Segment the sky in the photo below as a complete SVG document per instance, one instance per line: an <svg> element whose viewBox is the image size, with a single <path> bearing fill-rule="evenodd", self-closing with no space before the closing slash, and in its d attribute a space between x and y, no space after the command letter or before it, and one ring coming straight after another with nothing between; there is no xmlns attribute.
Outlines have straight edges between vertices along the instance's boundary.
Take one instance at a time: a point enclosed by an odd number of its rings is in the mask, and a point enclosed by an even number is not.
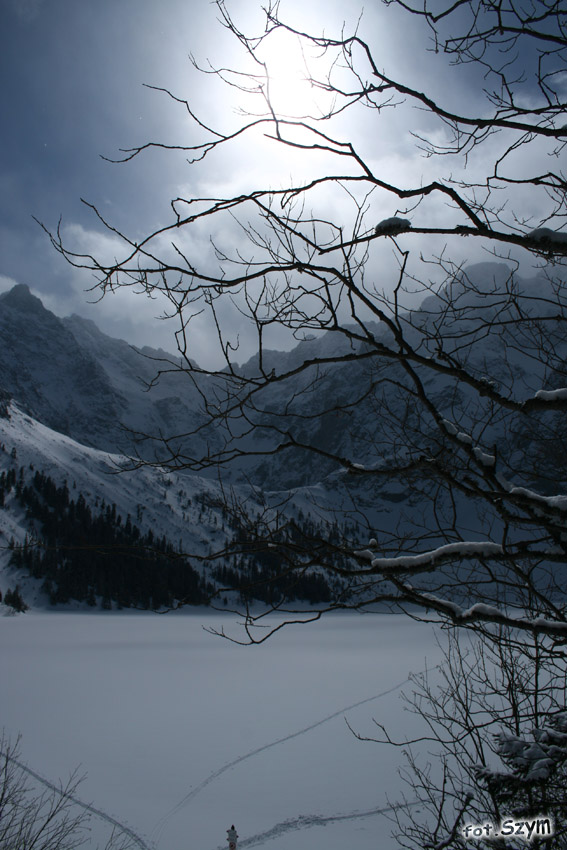
<svg viewBox="0 0 567 850"><path fill-rule="evenodd" d="M207 0L189 3L178 0L23 0L1 0L0 11L3 132L0 171L1 200L0 227L0 286L5 289L15 282L28 284L59 316L77 312L94 319L103 330L138 344L165 343L172 334L155 321L156 305L144 299L108 299L108 303L88 307L94 296L85 292L93 283L90 272L76 272L55 252L34 217L53 230L61 217L64 227L82 230L85 243L96 244L102 240L101 229L81 203L81 197L93 203L126 229L137 228L143 211L159 206L174 187L174 177L168 165L147 160L124 167L103 161L102 156L116 157L119 148L176 130L179 122L165 99L144 88L143 84L172 85L189 74L188 50L205 45L215 17Z"/></svg>
<svg viewBox="0 0 567 850"><path fill-rule="evenodd" d="M150 345L174 351L176 324L159 320L164 304L126 291L99 302L91 272L71 268L53 248L35 218L54 231L61 218L62 233L80 248L101 255L112 255L116 245L81 200L94 204L113 225L135 238L171 220L170 199L211 192L222 193L297 176L305 165L299 157L286 160L263 140L191 167L182 154L150 152L126 164L109 163L102 157L117 158L121 149L152 140L173 143L197 141L196 129L186 122L182 107L144 84L165 87L188 99L205 118L221 127L235 126L234 99L210 77L197 73L187 57L192 52L201 63L236 65L243 60L233 40L219 24L216 6L204 0L0 0L0 72L4 83L0 92L2 121L0 172L0 291L24 282L59 316L78 313L94 320L103 331L139 346ZM422 36L413 22L380 4L371 1L364 10L362 30L384 62L415 83L426 77L432 90L457 99L468 93L468 77L454 72L452 89L448 90L443 69L423 50ZM357 127L357 140L367 157L379 157L386 174L415 182L425 178L427 167L410 133L420 125L402 125L395 116L380 134L367 124ZM281 10L302 27L338 33L344 21L351 30L363 9L360 0L282 0ZM237 23L254 28L259 21L260 0L226 0ZM199 361L212 361L210 325L199 319L195 320L193 356ZM200 229L190 247L200 254L211 250L210 239L224 236ZM379 286L395 276L395 263L383 260ZM328 197L335 215L342 216L344 198ZM394 203L377 211L377 220L396 214ZM234 246L240 237L232 222L226 239ZM242 346L242 359L252 354L253 342ZM226 321L241 322L235 311L226 313ZM279 65L285 69L286 50L279 50Z"/></svg>

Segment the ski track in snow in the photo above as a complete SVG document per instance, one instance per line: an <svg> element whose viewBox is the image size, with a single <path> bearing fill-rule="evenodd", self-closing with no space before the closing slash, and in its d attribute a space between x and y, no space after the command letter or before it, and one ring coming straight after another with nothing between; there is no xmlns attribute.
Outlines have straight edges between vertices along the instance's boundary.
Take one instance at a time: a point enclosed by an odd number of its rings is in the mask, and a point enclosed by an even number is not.
<svg viewBox="0 0 567 850"><path fill-rule="evenodd" d="M230 761L213 772L194 788L175 806L160 819L152 832L155 840L159 840L167 821L178 813L185 807L207 786L218 778L224 773L244 761L266 751L271 748L291 740L308 732L351 710L392 693L402 687L409 681L409 677L387 690L344 707L306 727L255 749ZM273 830L279 829L283 831L344 819L369 816L378 813L392 810L393 806L366 813L327 817L311 816L303 816L276 826ZM258 841L264 836L271 836L271 830L266 833L240 842L240 846L255 846L246 842Z"/></svg>
<svg viewBox="0 0 567 850"><path fill-rule="evenodd" d="M110 815L91 805L82 801L70 793L66 793L59 787L49 781L23 763L6 753L0 751L1 756L11 761L16 765L43 785L87 811L91 813L117 828L124 834L128 836L142 850L153 850L153 848L145 843L141 837L136 834L133 830Z"/></svg>

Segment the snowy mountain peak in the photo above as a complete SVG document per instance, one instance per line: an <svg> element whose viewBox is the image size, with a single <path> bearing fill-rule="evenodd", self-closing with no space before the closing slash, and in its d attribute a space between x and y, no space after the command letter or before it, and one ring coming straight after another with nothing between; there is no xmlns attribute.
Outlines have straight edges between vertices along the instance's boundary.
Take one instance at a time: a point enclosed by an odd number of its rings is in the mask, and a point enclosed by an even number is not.
<svg viewBox="0 0 567 850"><path fill-rule="evenodd" d="M40 299L32 294L28 284L18 284L8 291L0 294L0 300L2 308L10 308L25 312L48 313Z"/></svg>
<svg viewBox="0 0 567 850"><path fill-rule="evenodd" d="M151 392L145 392L165 358L173 363L174 359L161 350L145 349L143 355L123 340L115 339L101 332L93 321L76 316L61 319L47 309L25 284L20 284L0 296L0 386L38 421L86 445L108 451L133 453L132 432L150 434L185 433L194 427L198 416L199 400L192 388L180 383L175 376L165 376Z"/></svg>

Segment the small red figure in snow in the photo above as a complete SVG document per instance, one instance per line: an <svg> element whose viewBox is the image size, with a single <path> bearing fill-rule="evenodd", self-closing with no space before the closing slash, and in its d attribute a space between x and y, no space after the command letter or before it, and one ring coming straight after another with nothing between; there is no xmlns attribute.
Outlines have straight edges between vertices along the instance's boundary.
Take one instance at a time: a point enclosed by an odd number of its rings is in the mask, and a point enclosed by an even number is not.
<svg viewBox="0 0 567 850"><path fill-rule="evenodd" d="M229 843L229 850L236 850L236 844L238 837L237 833L233 824L230 829L227 830L227 839Z"/></svg>

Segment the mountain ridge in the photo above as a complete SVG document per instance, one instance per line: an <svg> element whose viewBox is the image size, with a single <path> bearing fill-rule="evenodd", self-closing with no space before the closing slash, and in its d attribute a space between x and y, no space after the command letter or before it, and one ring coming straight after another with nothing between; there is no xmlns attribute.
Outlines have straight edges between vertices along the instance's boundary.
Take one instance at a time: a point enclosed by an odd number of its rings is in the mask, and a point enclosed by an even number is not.
<svg viewBox="0 0 567 850"><path fill-rule="evenodd" d="M181 548L212 547L228 553L219 534L230 516L239 554L246 553L255 516L274 520L294 534L300 512L318 517L313 539L340 532L343 549L360 550L365 531L389 553L403 540L419 548L425 530L429 546L452 540L452 524L446 532L440 520L458 515L472 540L485 537L483 514L473 495L438 486L427 471L417 487L410 471L421 464L432 470L448 454L466 469L498 455L499 473L521 487L556 485L567 476L566 453L538 440L537 429L542 421L567 445L567 429L559 429L552 410L535 420L493 416L483 394L458 377L461 356L477 382L491 382L520 405L543 390L566 386L567 340L552 314L542 314L551 351L538 360L539 336L530 333L510 347L498 329L512 324L517 292L525 292L528 311L536 290L546 310L553 307L544 290L544 279L521 281L505 266L480 265L466 270L467 286L459 279L422 303L421 308L398 317L415 358L412 365L431 406L413 404L415 389L389 342L387 323L360 325L361 334L343 341L346 359L333 333L298 343L290 352L266 352L267 362L250 359L237 375L220 373L196 387L175 358L158 349L145 348L144 353L101 332L95 323L77 316L58 319L22 284L0 299L0 435L6 436L1 462L10 463L15 450L25 478L30 467L75 481L87 500L95 503L110 486L120 510L176 537ZM126 462L135 454L134 432L163 438L162 448L172 447L169 466L151 453L160 441L143 443L149 454L138 464ZM456 368L428 368L436 345ZM214 411L226 403L231 410L208 425L204 402ZM231 554L221 564L229 581L237 574ZM265 380L271 360L277 375L290 374L284 381ZM5 533L15 515L4 512L0 529ZM129 464L130 474L108 476ZM490 534L501 534L497 516ZM492 333L492 315L499 316L496 333ZM169 366L156 380L156 366ZM220 470L214 460L228 458ZM250 392L253 403L241 408Z"/></svg>
<svg viewBox="0 0 567 850"><path fill-rule="evenodd" d="M47 309L25 284L19 284L0 296L0 386L38 421L89 446L110 451L135 453L133 432L149 434L173 433L193 428L199 423L200 398L188 381L183 389L168 375L163 376L149 394L143 392L155 377L157 363L171 362L174 369L177 365L175 359L162 350L145 347L143 354L123 340L117 340L103 333L93 321L75 315L61 319Z"/></svg>
<svg viewBox="0 0 567 850"><path fill-rule="evenodd" d="M172 438L170 458L178 452L192 467L210 475L198 461L222 451L226 439L238 445L237 459L222 468L226 481L237 481L251 475L256 485L272 490L315 484L338 468L322 452L315 456L307 451L276 452L282 420L276 412L284 395L291 400L284 405L299 442L365 465L390 438L384 418L378 415L378 402L365 398L376 379L386 388L380 370L387 369L391 375L397 371L396 361L354 360L300 370L302 362L333 360L333 355L355 354L357 344L331 331L300 342L288 351L266 351L262 362L263 374L299 371L291 380L263 388L251 416L255 426L249 438L237 439L217 423L210 424L203 398L235 391L221 380L185 374L181 358L147 346L141 350L103 333L93 321L76 315L59 319L22 283L0 296L0 386L36 419L88 446L159 462L168 456L168 438ZM467 268L441 291L425 298L420 307L401 316L410 340L420 334L445 308L445 297L464 301L463 319L446 317L449 332L457 331L466 319L469 301L488 315L500 308L500 296L510 284L529 293L542 291L545 279L521 280L505 263L483 263ZM479 370L485 370L488 381L500 371L500 361L508 355L495 337L472 352ZM521 357L514 356L514 379L530 396L550 378L523 367ZM392 409L394 423L406 415L392 392L382 391L381 397ZM253 379L261 373L257 354L240 367L240 374ZM363 327L378 340L388 333L386 326L371 320ZM443 392L443 378L426 372L423 379L434 392Z"/></svg>

